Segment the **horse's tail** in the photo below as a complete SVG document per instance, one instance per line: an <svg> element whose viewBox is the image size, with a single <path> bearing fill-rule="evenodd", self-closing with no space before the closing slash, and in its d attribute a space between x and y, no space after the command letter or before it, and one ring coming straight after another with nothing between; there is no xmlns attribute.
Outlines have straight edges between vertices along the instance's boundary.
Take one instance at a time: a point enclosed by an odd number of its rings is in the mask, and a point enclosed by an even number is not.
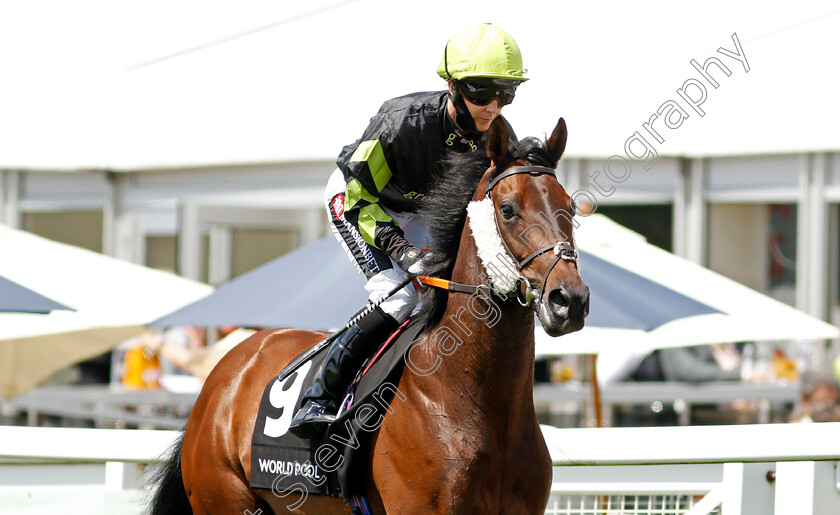
<svg viewBox="0 0 840 515"><path fill-rule="evenodd" d="M148 506L148 515L170 515L193 514L184 485L181 470L181 462L184 437L183 430L168 451L169 456L164 464L157 469L148 483L152 496Z"/></svg>

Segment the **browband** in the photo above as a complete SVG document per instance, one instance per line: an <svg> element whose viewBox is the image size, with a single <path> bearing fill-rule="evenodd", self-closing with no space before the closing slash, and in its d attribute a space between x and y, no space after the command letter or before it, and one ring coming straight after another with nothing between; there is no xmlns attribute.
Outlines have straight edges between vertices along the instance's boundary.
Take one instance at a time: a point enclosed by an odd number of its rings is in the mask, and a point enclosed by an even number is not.
<svg viewBox="0 0 840 515"><path fill-rule="evenodd" d="M490 181L485 190L485 195L489 195L493 188L502 180L512 175L524 173L528 173L534 175L548 174L555 175L554 169L542 166L522 166L520 167L513 167L503 172Z"/></svg>

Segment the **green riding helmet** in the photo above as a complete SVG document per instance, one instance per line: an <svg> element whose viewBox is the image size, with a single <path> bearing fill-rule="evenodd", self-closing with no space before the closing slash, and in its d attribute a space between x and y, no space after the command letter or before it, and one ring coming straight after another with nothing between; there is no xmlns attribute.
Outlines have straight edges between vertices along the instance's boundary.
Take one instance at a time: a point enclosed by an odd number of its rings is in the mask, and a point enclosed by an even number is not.
<svg viewBox="0 0 840 515"><path fill-rule="evenodd" d="M439 76L447 80L456 80L460 81L476 77L497 79L500 86L514 86L528 79L522 75L528 70L523 69L521 53L518 46L512 37L505 31L489 23L485 23L468 27L460 31L450 38L446 46L437 71Z"/></svg>

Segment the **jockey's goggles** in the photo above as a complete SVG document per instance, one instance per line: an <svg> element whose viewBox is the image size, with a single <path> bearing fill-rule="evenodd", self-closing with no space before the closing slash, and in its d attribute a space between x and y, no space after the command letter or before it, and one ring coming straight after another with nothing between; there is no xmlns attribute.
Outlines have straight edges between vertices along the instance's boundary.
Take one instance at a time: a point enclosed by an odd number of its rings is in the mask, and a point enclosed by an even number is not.
<svg viewBox="0 0 840 515"><path fill-rule="evenodd" d="M486 106L494 100L498 100L499 107L505 106L513 102L515 96L516 86L504 88L490 86L477 82L474 79L468 82L466 81L460 83L460 91L464 98L473 104L480 106Z"/></svg>

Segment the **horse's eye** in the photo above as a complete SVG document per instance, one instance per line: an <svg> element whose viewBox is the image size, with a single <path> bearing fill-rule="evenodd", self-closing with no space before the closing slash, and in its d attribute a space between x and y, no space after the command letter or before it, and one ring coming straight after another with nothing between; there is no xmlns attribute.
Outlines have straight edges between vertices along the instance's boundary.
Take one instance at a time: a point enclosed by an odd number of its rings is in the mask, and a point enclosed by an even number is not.
<svg viewBox="0 0 840 515"><path fill-rule="evenodd" d="M505 219L508 219L512 218L515 214L515 210L512 205L506 204L502 204L499 209L502 215Z"/></svg>

